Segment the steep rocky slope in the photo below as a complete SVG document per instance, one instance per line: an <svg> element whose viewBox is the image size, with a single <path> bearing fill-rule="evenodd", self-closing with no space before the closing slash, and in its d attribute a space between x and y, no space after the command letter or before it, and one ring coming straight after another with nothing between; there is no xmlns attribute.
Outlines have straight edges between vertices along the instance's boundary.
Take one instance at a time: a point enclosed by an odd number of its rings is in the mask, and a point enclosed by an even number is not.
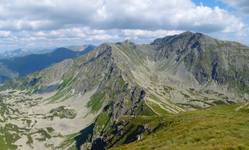
<svg viewBox="0 0 249 150"><path fill-rule="evenodd" d="M221 104L230 104L248 101L249 85L249 49L238 43L217 40L205 35L198 33L185 32L179 35L171 36L155 40L151 44L137 45L129 41L109 44L103 44L91 52L79 58L66 60L41 71L20 79L9 81L1 90L14 89L25 91L25 95L50 95L42 98L35 104L29 105L30 108L44 106L51 104L61 104L44 112L49 113L56 112L63 109L62 113L55 113L63 116L65 107L64 103L75 102L82 105L82 112L78 109L74 109L75 105L69 105L69 110L73 109L77 113L76 118L80 120L82 115L91 116L91 119L79 125L83 130L78 134L73 132L61 133L67 139L58 145L48 146L50 148L60 148L58 149L76 148L80 149L86 148L99 149L115 147L122 144L126 144L140 139L152 133L161 126L160 116L167 114L176 114L191 110L213 106ZM137 119L142 122L136 125L131 122ZM59 131L55 122L54 129ZM66 118L72 122L74 118ZM70 123L64 120L63 124ZM47 123L48 127L53 125ZM83 97L88 94L88 98ZM142 117L146 119L138 119ZM53 137L49 140L53 141ZM30 144L35 148L35 145Z"/></svg>
<svg viewBox="0 0 249 150"><path fill-rule="evenodd" d="M202 87L204 85L210 86L213 82L217 85L221 85L226 87L225 90L236 90L242 94L244 93L248 93L248 76L247 76L249 67L248 63L249 61L248 56L249 52L247 47L235 42L220 41L207 36L200 33L195 34L190 32L186 32L177 36L172 36L160 39L155 40L152 44L155 48L157 52L155 58L157 60L161 61L165 61L170 64L165 67L167 68L160 68L163 69L167 69L177 73L175 75L181 76L182 71L188 71ZM179 68L183 65L185 70ZM186 79L184 75L182 80ZM174 68L171 66L178 66ZM162 64L165 66L165 62Z"/></svg>

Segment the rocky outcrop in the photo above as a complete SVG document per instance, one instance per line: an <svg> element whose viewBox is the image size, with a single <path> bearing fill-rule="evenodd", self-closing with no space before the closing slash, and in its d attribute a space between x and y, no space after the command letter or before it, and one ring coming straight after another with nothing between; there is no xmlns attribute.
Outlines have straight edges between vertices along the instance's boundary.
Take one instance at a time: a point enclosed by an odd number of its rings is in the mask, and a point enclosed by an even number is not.
<svg viewBox="0 0 249 150"><path fill-rule="evenodd" d="M164 60L174 62L170 65L179 64L184 64L185 68L192 74L199 83L203 85L208 83L214 81L219 85L223 85L228 86L229 90L235 89L236 93L237 92L247 93L249 85L249 77L244 75L249 73L249 48L238 43L217 40L205 35L198 33L185 32L179 35L171 36L155 40L155 41L150 44L155 48L156 53L155 57L155 61L160 61Z"/></svg>

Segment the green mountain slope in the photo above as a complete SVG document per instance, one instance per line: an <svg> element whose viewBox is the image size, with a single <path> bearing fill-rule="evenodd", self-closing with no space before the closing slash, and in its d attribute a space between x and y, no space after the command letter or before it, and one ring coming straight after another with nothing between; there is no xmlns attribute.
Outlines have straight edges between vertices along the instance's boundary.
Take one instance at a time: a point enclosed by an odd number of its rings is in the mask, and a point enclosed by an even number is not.
<svg viewBox="0 0 249 150"><path fill-rule="evenodd" d="M119 149L126 150L132 149L136 150L141 149L172 149L187 150L222 149L248 149L249 143L248 108L238 109L238 105L230 105L228 106L222 105L202 110L198 110L190 112L182 113L175 115L164 115L160 117L155 117L147 121L145 117L138 117L134 119L129 119L129 124L137 125L143 126L146 131L151 122L158 122L158 127L152 133L141 135L142 139L136 142L127 145L123 145L112 149ZM123 118L119 121L126 120L128 118Z"/></svg>

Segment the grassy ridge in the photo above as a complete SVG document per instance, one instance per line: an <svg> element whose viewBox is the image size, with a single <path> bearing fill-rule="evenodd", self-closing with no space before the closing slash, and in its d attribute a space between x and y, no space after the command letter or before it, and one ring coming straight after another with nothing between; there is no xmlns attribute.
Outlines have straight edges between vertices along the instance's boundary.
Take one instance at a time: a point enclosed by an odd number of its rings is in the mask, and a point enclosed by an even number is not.
<svg viewBox="0 0 249 150"><path fill-rule="evenodd" d="M226 106L218 106L207 109L183 113L176 115L169 116L169 115L161 117L162 123L161 127L153 133L147 136L141 140L127 145L123 145L114 149L152 149L178 149L182 150L193 149L199 150L204 149L247 149L249 146L249 112L244 110L236 111L237 105L230 105Z"/></svg>

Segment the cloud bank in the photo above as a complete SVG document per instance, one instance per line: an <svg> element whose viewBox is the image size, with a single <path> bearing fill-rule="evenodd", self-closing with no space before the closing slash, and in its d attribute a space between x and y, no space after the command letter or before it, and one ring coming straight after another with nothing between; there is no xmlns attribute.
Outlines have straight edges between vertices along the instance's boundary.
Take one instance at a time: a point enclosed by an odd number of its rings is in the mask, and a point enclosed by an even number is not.
<svg viewBox="0 0 249 150"><path fill-rule="evenodd" d="M41 46L45 45L47 46L86 43L99 43L107 41L115 41L127 39L137 40L140 42L145 42L153 38L178 33L182 31L188 30L209 33L243 33L246 26L241 19L225 10L218 7L211 8L203 5L197 5L190 0L101 0L39 0L0 0L0 43L3 44L0 48L29 47Z"/></svg>
<svg viewBox="0 0 249 150"><path fill-rule="evenodd" d="M249 1L247 0L224 0L222 1L228 4L233 7L234 7L238 10L244 13L249 14Z"/></svg>

